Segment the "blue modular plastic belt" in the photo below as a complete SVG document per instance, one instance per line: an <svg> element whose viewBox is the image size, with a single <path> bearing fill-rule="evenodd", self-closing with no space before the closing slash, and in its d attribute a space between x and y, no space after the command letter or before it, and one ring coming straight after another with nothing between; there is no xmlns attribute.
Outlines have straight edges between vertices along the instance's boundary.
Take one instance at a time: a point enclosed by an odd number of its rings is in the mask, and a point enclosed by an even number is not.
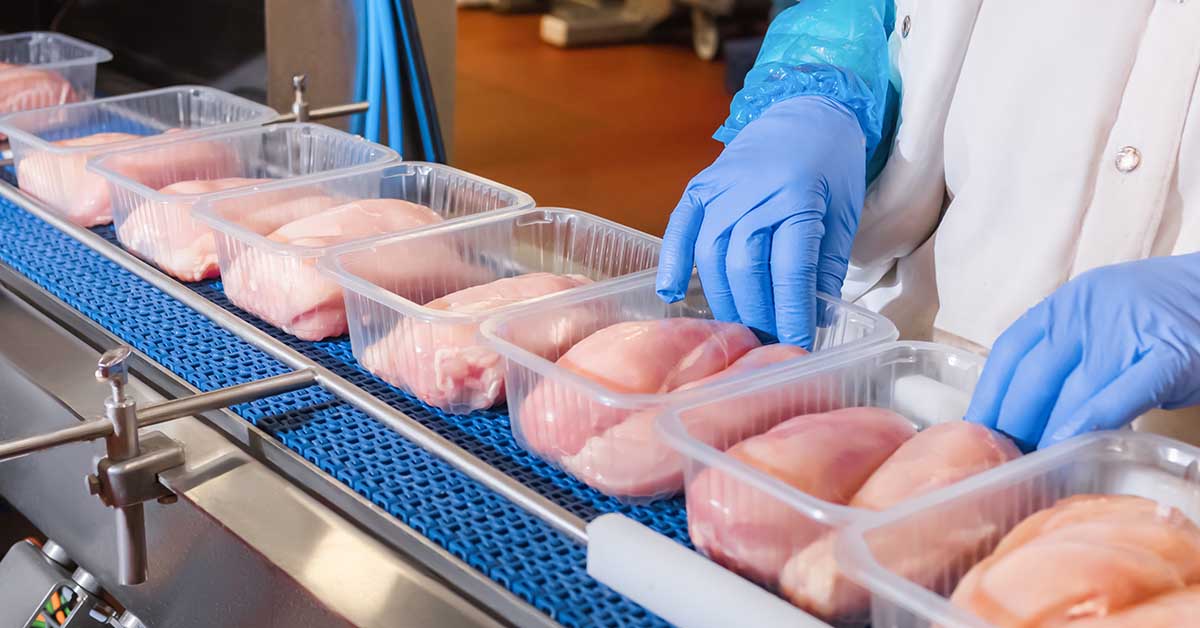
<svg viewBox="0 0 1200 628"><path fill-rule="evenodd" d="M663 621L587 575L585 548L349 404L317 387L238 406L233 410L306 459L560 623L569 626L622 625L659 626ZM0 198L0 260L198 388L210 390L286 372L288 367L7 200ZM228 303L217 280L190 285L192 289L417 420L488 463L587 520L606 512L620 512L670 537L687 544L685 513L679 499L645 506L628 506L602 495L522 450L512 436L507 415L497 411L454 416L427 406L361 369L354 360L348 339L306 343L287 336ZM115 243L111 226L94 230Z"/></svg>

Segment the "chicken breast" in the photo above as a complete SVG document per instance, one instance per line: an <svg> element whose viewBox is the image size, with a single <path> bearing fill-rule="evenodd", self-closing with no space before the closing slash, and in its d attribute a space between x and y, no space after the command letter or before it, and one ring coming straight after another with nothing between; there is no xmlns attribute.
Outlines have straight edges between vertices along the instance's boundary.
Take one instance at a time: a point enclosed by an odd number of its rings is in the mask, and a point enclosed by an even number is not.
<svg viewBox="0 0 1200 628"><path fill-rule="evenodd" d="M409 391L427 404L454 412L463 413L494 406L505 399L505 366L502 358L478 340L479 320L467 320L461 323L434 321L411 317L405 319L387 337L371 346L363 359L363 365L386 381ZM591 283L589 278L579 275L558 275L550 273L529 273L467 288L424 304L430 309L467 315L476 315ZM540 355L555 355L565 350L571 337L569 330L572 325L583 324L578 318L591 316L582 307L556 312L559 320L542 322L524 334L521 347Z"/></svg>
<svg viewBox="0 0 1200 628"><path fill-rule="evenodd" d="M874 472L899 446L915 434L915 428L902 416L880 408L851 408L819 414L810 414L790 419L762 434L743 441L728 450L729 455L820 500L845 505ZM773 588L778 586L780 573L788 559L824 534L828 528L742 480L711 467L697 475L687 487L687 511L690 536L694 545L719 563L751 579Z"/></svg>
<svg viewBox="0 0 1200 628"><path fill-rule="evenodd" d="M219 275L215 237L209 227L193 218L191 211L195 201L186 197L174 202L143 204L117 225L117 235L122 244L140 257L157 265L167 273L183 281L198 281ZM300 187L253 195L248 203L253 202L239 222L248 229L257 233L268 233L293 220L329 207L331 201L309 188ZM267 183L275 180L267 179L226 178L207 181L184 181L166 186L159 191L165 194L190 195L204 194Z"/></svg>
<svg viewBox="0 0 1200 628"><path fill-rule="evenodd" d="M592 381L615 393L662 394L725 369L748 351L760 345L753 333L743 325L691 318L671 318L658 320L621 322L598 331L576 344L556 361L559 367ZM589 438L600 434L629 416L629 410L599 403L558 381L546 379L536 386L520 404L517 413L518 438L528 448L553 462L578 453Z"/></svg>
<svg viewBox="0 0 1200 628"><path fill-rule="evenodd" d="M946 486L1019 457L1021 453L1009 439L982 426L963 421L953 421L932 426L905 442L875 471L850 502L849 506L873 510L884 510L904 501ZM794 604L823 618L847 620L865 615L870 600L867 592L843 576L835 561L833 535L829 534L789 559L781 574L781 586L784 593ZM976 547L994 531L994 526L956 525L958 536L915 560L887 564L896 573L914 582L928 582ZM911 553L911 539L901 533L895 537L896 551L880 547L883 541L875 538L871 550L878 556L891 557Z"/></svg>
<svg viewBox="0 0 1200 628"><path fill-rule="evenodd" d="M107 181L103 177L85 170L86 163L92 152L74 152L59 154L47 151L35 151L22 158L17 165L18 184L22 191L43 201L62 212L73 223L87 227L111 223L112 219L111 205ZM105 145L137 138L139 136L125 133L99 133L82 137L54 142L53 145L68 148Z"/></svg>
<svg viewBox="0 0 1200 628"><path fill-rule="evenodd" d="M72 88L69 82L56 72L0 62L0 114L3 114L58 105L77 101L79 97Z"/></svg>
<svg viewBox="0 0 1200 628"><path fill-rule="evenodd" d="M658 435L654 424L662 408L655 407L638 412L599 435L590 438L577 454L563 458L562 465L577 477L606 494L630 498L648 498L682 492L684 459ZM805 406L815 404L816 398L799 393L787 394L772 394L762 400L737 399L729 402L712 404L692 410L684 417L684 425L693 438L722 450L745 438L762 432L788 418L805 412ZM753 349L722 371L679 387L672 392L681 392L717 383L807 355L808 351L792 345L774 344Z"/></svg>
<svg viewBox="0 0 1200 628"><path fill-rule="evenodd" d="M326 276L315 268L315 256L267 253L254 250L230 260L223 276L224 290L233 303L287 332L305 340L318 340L328 337L344 335L348 330L342 289L334 279ZM324 195L294 199L269 208L250 209L245 212L222 206L222 216L256 233L283 223L267 235L270 240L296 246L316 249L377 235L401 232L442 221L441 216L426 207L396 199L369 199L346 203ZM230 259L235 248L231 245L225 255ZM394 262L403 263L404 258L396 258ZM223 235L221 246L227 246Z"/></svg>
<svg viewBox="0 0 1200 628"><path fill-rule="evenodd" d="M1187 588L1159 595L1127 609L1105 617L1084 619L1067 623L1068 628L1175 628L1195 624L1200 618L1200 586L1192 586Z"/></svg>
<svg viewBox="0 0 1200 628"><path fill-rule="evenodd" d="M1037 514L1016 527L988 558L974 566L958 584L951 601L1000 626L1060 626L1076 620L1104 617L1200 580L1200 529L1178 510L1139 497L1125 496L1078 496Z"/></svg>

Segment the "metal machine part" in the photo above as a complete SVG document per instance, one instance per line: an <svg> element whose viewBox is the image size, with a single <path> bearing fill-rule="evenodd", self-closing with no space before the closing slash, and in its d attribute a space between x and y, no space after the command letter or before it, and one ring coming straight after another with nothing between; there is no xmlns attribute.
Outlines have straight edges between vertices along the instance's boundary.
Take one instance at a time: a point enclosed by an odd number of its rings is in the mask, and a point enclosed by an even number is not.
<svg viewBox="0 0 1200 628"><path fill-rule="evenodd" d="M0 451L8 450L11 458L62 445L101 437L105 438L107 455L96 463L96 473L85 476L87 489L107 506L114 509L117 539L118 576L121 585L137 585L145 582L148 572L144 504L153 500L165 505L177 502L177 495L160 483L159 475L184 465L185 457L182 445L160 433L150 433L143 442L139 431L142 424L135 400L125 392L129 381L129 361L133 354L131 348L119 346L102 354L98 361L94 378L111 386L111 397L104 401L107 422L96 422L0 444ZM150 417L161 422L190 415L194 411L201 412L220 408L230 400L252 399L287 392L312 385L315 380L310 370L178 400L173 413L161 411Z"/></svg>
<svg viewBox="0 0 1200 628"><path fill-rule="evenodd" d="M267 454L279 445L256 439L253 427L222 410L206 413L206 419L241 427L245 451L199 419L186 418L160 425L162 433L187 446L187 463L160 475L162 483L180 496L178 505L165 507L152 500L145 505L147 547L152 571L145 585L129 587L119 585L110 543L100 542L115 535L115 524L109 511L89 497L80 477L93 470L97 443L77 442L0 464L0 493L85 568L75 579L83 590L98 591L98 582L149 626L179 627L245 624L260 626L501 626L480 604L453 590L431 572L348 522L279 471ZM77 425L102 409L89 366L100 353L92 345L111 346L113 340L81 318L5 271L0 279L37 304L41 311L0 287L0 319L6 332L0 337L0 438L11 439ZM134 377L127 381L126 394L152 402L160 400L159 390L185 392L164 372L135 353ZM134 626L140 622L131 615L117 625ZM275 459L305 469L303 460ZM11 580L3 576L1 589L7 594ZM306 467L314 480L318 472Z"/></svg>
<svg viewBox="0 0 1200 628"><path fill-rule="evenodd" d="M111 626L117 619L116 612L105 603L91 574L81 569L69 571L57 560L47 555L47 546L52 546L55 554L65 558L65 554L60 546L49 541L41 548L27 540L15 544L0 561L0 625L22 628L98 628ZM135 621L139 620L131 613L126 613Z"/></svg>

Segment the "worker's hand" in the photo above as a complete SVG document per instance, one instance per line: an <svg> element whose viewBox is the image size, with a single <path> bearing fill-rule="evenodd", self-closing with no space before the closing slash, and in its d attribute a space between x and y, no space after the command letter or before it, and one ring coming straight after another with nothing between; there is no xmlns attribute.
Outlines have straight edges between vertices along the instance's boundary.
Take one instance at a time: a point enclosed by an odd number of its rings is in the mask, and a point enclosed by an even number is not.
<svg viewBox="0 0 1200 628"><path fill-rule="evenodd" d="M1013 324L995 343L966 418L997 429L1017 439L1024 448L1047 446L1083 432L1123 427L1144 412L1158 407L1172 409L1200 404L1200 254L1156 258L1101 268L1084 274L1063 286Z"/></svg>
<svg viewBox="0 0 1200 628"><path fill-rule="evenodd" d="M816 291L840 296L865 192L865 139L857 118L845 107L826 97L800 96L771 105L760 118L746 125L713 163L690 182L668 223L656 282L659 296L671 303L684 297L694 263L716 319L738 322L779 337L780 341L812 348L816 318Z"/></svg>

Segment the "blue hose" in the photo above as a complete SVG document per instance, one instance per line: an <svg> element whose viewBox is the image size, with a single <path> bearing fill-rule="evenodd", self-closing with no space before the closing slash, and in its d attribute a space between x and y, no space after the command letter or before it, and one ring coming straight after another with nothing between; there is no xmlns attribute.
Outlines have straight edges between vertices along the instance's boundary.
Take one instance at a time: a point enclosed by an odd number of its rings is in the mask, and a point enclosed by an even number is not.
<svg viewBox="0 0 1200 628"><path fill-rule="evenodd" d="M374 142L378 142L380 135L380 109L382 97L381 56L380 50L379 29L376 25L380 18L377 11L378 3L372 0L366 0L367 10L368 55L367 72L367 100L370 104L370 109L366 112L365 133L365 138Z"/></svg>
<svg viewBox="0 0 1200 628"><path fill-rule="evenodd" d="M366 70L368 50L367 42L367 15L363 0L354 0L353 9L355 13L356 29L356 47L355 80L352 102L360 102L366 99ZM352 134L362 135L364 131L364 114L359 113L351 116L349 120L349 129Z"/></svg>
<svg viewBox="0 0 1200 628"><path fill-rule="evenodd" d="M410 89L413 95L415 113L425 160L445 162L444 147L441 140L440 126L436 117L436 108L433 102L432 88L427 75L428 69L424 62L424 57L415 20L409 0L390 0L399 22L400 34L404 43L408 72L410 79Z"/></svg>
<svg viewBox="0 0 1200 628"><path fill-rule="evenodd" d="M387 114L388 143L395 150L402 153L404 140L402 119L403 109L400 68L397 52L397 44L393 9L390 0L367 0L375 3L375 8L379 33L380 49L382 54L387 100L386 108Z"/></svg>

